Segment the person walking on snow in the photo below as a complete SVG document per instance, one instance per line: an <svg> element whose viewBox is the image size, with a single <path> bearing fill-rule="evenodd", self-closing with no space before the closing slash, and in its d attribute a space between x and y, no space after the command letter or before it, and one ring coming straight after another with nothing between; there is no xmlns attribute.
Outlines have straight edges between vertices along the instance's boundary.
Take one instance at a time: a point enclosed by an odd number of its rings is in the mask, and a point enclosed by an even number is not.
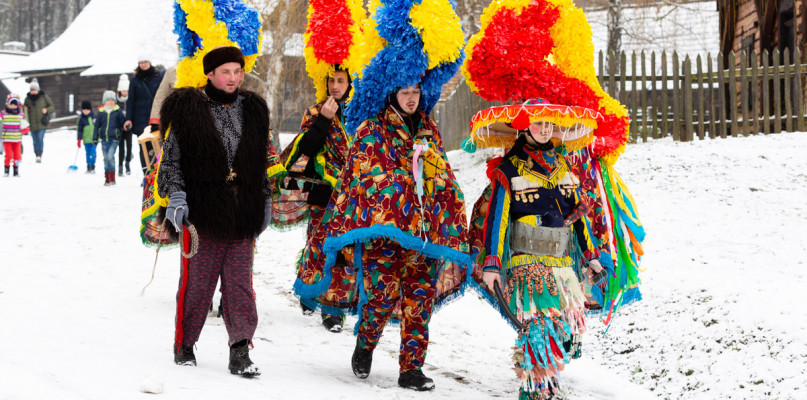
<svg viewBox="0 0 807 400"><path fill-rule="evenodd" d="M121 177L124 175L124 171L128 176L130 173L130 162L132 159L132 130L124 128L121 133L118 151L118 176ZM130 82L126 74L121 74L117 86L116 96L118 105L122 110L125 117L128 118L126 107Z"/></svg>
<svg viewBox="0 0 807 400"><path fill-rule="evenodd" d="M77 126L77 146L80 148L83 142L85 149L87 168L86 174L95 174L95 165L97 150L97 146L93 142L93 136L95 125L95 114L93 113L90 101L85 100L81 104L81 114Z"/></svg>
<svg viewBox="0 0 807 400"><path fill-rule="evenodd" d="M4 161L4 177L8 177L10 172L10 167L13 167L13 176L19 177L19 164L21 160L21 149L22 135L26 133L28 129L25 125L25 112L21 108L20 97L13 93L8 95L5 104L5 109L0 111L0 135L5 154Z"/></svg>
<svg viewBox="0 0 807 400"><path fill-rule="evenodd" d="M108 90L103 93L102 100L103 106L99 110L94 130L92 143L96 146L100 140L104 159L105 181L105 186L115 185L115 156L118 143L124 123L124 116L122 111L116 103L116 97L115 92Z"/></svg>
<svg viewBox="0 0 807 400"><path fill-rule="evenodd" d="M30 90L25 99L24 103L26 116L30 125L30 130L33 141L35 155L37 163L41 163L44 146L44 138L49 122L49 116L54 112L55 106L48 94L40 90L40 86L37 79L33 78L30 85Z"/></svg>
<svg viewBox="0 0 807 400"><path fill-rule="evenodd" d="M174 360L177 365L196 366L196 359L193 347L201 333L217 283L221 277L223 317L228 332L230 349L229 370L234 375L257 376L261 372L249 357L249 350L258 321L252 278L252 271L255 240L268 226L274 177L284 171L270 138L269 111L265 100L255 93L239 89L244 79L244 56L238 47L216 47L203 57L203 68L209 82L202 88L180 88L166 98L160 112L160 125L168 131L158 171L157 191L160 197L169 199L165 210L166 227L182 234L183 243L189 244L190 234L183 224L191 222L198 232L198 253L190 259L184 259L178 292Z"/></svg>
<svg viewBox="0 0 807 400"><path fill-rule="evenodd" d="M138 137L143 133L145 127L149 125L150 115L154 98L163 78L164 70L158 70L152 65L151 58L148 54L141 54L138 58L138 66L133 77L129 80L128 98L126 104L126 122L124 128L130 131ZM140 159L141 167L145 176L145 161L149 154L143 154L141 149ZM125 166L129 171L129 162L127 158ZM131 141L127 141L127 146L131 150ZM147 151L151 152L154 150L150 149Z"/></svg>

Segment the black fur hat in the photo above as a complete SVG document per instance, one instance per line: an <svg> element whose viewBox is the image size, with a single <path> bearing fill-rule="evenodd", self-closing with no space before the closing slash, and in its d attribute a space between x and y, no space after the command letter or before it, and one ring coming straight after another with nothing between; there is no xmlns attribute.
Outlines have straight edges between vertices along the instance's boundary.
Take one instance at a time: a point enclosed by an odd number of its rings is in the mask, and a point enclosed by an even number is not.
<svg viewBox="0 0 807 400"><path fill-rule="evenodd" d="M221 46L215 48L206 54L203 58L203 65L204 73L207 74L214 70L218 67L226 63L232 62L236 62L240 64L243 69L245 62L242 52L239 48L231 46Z"/></svg>

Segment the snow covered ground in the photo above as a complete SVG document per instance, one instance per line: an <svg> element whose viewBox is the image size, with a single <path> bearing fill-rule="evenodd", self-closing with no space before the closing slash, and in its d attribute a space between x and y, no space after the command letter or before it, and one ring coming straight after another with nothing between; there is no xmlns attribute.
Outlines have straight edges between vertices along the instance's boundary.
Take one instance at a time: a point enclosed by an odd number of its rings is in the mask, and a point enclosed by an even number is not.
<svg viewBox="0 0 807 400"><path fill-rule="evenodd" d="M178 250L161 250L154 283L140 296L154 265L155 251L140 244L138 233L141 190L138 174L118 179L118 186L102 187L102 174L84 175L83 148L78 155L79 174L65 173L75 154L73 131L48 132L43 164L34 164L28 138L20 178L0 178L0 399L146 399L148 389L167 399L265 398L270 399L455 399L516 398L517 386L509 362L514 332L472 292L433 316L426 374L436 379L436 391L418 394L396 387L398 327L389 327L376 353L371 376L365 381L353 377L348 363L355 343L350 328L339 334L325 332L317 317L303 317L291 292L294 259L303 242L303 230L264 234L258 241L254 280L260 319L251 358L263 369L263 376L249 381L227 373L226 331L220 319L210 317L196 349L198 368L174 366L171 353L179 259ZM573 362L564 375L572 399L807 399L807 312L803 306L807 255L807 208L803 200L807 183L807 137L804 132L776 135L682 143L665 140L630 146L617 166L636 199L648 234L643 279L644 300L622 310L604 336L602 323L591 317L582 359ZM453 152L450 157L471 206L485 184L482 156Z"/></svg>

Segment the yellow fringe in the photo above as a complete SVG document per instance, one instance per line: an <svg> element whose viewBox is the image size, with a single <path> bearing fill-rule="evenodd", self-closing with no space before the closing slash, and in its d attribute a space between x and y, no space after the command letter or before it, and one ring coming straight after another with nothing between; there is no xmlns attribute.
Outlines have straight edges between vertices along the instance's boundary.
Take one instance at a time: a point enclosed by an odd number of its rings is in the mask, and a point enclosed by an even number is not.
<svg viewBox="0 0 807 400"><path fill-rule="evenodd" d="M574 266L574 260L569 256L560 257L542 256L527 254L513 256L507 266L508 269L514 268L526 265L541 264L548 267L559 268L571 267Z"/></svg>

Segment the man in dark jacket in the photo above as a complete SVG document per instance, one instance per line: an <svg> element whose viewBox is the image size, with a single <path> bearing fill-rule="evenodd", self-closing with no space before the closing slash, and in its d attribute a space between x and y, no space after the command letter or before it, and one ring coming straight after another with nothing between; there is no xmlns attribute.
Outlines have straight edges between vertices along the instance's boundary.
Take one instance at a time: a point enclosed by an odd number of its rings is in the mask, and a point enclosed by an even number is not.
<svg viewBox="0 0 807 400"><path fill-rule="evenodd" d="M163 78L164 70L157 70L151 63L151 57L147 55L142 55L138 57L139 59L138 66L129 84L128 97L126 104L126 124L123 128L139 136L149 123L150 114L155 95ZM141 149L140 158L141 167L145 175L145 156ZM131 137L126 144L131 150Z"/></svg>
<svg viewBox="0 0 807 400"><path fill-rule="evenodd" d="M209 82L203 89L187 88L179 89L166 98L160 112L160 125L171 131L165 142L158 178L159 196L169 199L164 215L176 231L181 232L187 249L191 239L188 229L183 229L183 220L193 225L198 232L198 253L190 259L183 258L180 288L178 293L174 360L177 365L197 365L193 348L200 335L219 277L221 282L223 317L229 335L230 355L229 369L232 374L247 376L259 375L260 371L250 360L248 352L257 324L257 312L251 277L255 239L268 225L271 206L272 179L284 171L270 138L269 113L265 100L255 93L239 89L244 77L244 57L237 47L217 47L203 57L203 66Z"/></svg>
<svg viewBox="0 0 807 400"><path fill-rule="evenodd" d="M38 80L34 78L30 85L30 90L24 101L25 113L30 125L30 131L33 141L37 164L41 162L44 145L44 137L49 121L50 116L54 111L54 104L50 97L43 91L40 91Z"/></svg>

